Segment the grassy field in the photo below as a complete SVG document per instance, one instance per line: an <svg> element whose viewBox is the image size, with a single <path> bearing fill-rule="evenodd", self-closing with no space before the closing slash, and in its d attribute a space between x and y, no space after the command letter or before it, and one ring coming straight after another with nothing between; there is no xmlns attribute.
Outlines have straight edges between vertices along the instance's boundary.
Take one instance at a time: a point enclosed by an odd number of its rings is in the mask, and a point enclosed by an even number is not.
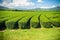
<svg viewBox="0 0 60 40"><path fill-rule="evenodd" d="M53 28L47 29L49 28L42 28L44 29L40 28L42 29L38 28L40 29L29 29L21 30L23 29L19 30L21 29L17 30L6 30L2 32L0 32L0 40L60 40L60 29Z"/></svg>
<svg viewBox="0 0 60 40"><path fill-rule="evenodd" d="M60 40L60 12L54 11L28 11L30 12L24 11L0 11L0 40ZM2 32L2 30L3 30L3 31Z"/></svg>

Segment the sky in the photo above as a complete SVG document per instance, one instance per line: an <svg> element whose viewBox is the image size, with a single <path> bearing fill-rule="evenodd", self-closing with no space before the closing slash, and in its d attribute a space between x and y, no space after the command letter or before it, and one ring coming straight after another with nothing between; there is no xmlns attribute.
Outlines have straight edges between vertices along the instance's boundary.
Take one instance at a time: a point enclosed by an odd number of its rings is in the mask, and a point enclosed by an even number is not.
<svg viewBox="0 0 60 40"><path fill-rule="evenodd" d="M0 6L4 6L9 8L22 9L28 9L41 8L52 8L58 6L60 6L60 0L0 0Z"/></svg>

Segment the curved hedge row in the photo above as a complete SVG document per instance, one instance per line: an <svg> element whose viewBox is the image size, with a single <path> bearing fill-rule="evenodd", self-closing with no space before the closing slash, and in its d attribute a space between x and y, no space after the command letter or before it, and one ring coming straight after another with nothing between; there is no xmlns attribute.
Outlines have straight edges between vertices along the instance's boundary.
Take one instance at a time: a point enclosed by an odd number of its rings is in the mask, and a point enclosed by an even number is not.
<svg viewBox="0 0 60 40"><path fill-rule="evenodd" d="M52 26L59 27L60 27L60 13L58 12L54 12L56 13L51 13L45 14L45 17L54 25ZM49 15L49 16L48 17L48 15Z"/></svg>
<svg viewBox="0 0 60 40"><path fill-rule="evenodd" d="M19 28L18 25L18 21L22 19L24 17L20 16L9 20L5 22L6 27L9 29L18 29Z"/></svg>
<svg viewBox="0 0 60 40"><path fill-rule="evenodd" d="M59 27L60 27L60 18L48 18L46 15L46 18L54 25L52 26Z"/></svg>
<svg viewBox="0 0 60 40"><path fill-rule="evenodd" d="M40 27L40 22L39 21L41 20L38 19L39 15L35 15L34 18L33 16L30 22L30 26L34 28L40 28L41 26Z"/></svg>
<svg viewBox="0 0 60 40"><path fill-rule="evenodd" d="M32 16L27 16L25 17L18 22L19 28L25 29L29 29L30 27L30 21Z"/></svg>
<svg viewBox="0 0 60 40"><path fill-rule="evenodd" d="M46 18L44 13L42 16L41 14L40 20L42 28L52 28L53 27L50 21L48 21L50 20Z"/></svg>
<svg viewBox="0 0 60 40"><path fill-rule="evenodd" d="M10 16L12 17L8 17L0 19L0 30L2 30L6 28L5 21L6 21L15 17L16 16Z"/></svg>

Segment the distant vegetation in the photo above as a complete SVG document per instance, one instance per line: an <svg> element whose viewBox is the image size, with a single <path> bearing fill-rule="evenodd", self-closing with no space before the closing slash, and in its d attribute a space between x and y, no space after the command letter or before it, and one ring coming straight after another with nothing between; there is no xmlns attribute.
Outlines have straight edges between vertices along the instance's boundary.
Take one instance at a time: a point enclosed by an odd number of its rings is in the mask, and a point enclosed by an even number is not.
<svg viewBox="0 0 60 40"><path fill-rule="evenodd" d="M4 10L4 11L8 10L6 11L60 11L60 6L55 6L57 7L47 9L41 8L29 9L22 9L24 10L20 9L15 9L2 6L0 6L0 11Z"/></svg>

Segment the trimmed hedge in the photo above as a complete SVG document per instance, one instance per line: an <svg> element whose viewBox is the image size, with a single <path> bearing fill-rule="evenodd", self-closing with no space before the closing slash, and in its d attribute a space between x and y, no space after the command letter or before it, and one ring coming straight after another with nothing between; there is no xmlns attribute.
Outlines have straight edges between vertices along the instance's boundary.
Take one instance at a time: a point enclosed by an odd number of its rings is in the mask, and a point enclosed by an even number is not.
<svg viewBox="0 0 60 40"><path fill-rule="evenodd" d="M49 13L49 17L47 13L45 16L48 20L49 18L49 21L54 25L52 26L59 27L60 27L59 23L60 25L60 13ZM51 17L51 15L52 15L52 16Z"/></svg>
<svg viewBox="0 0 60 40"><path fill-rule="evenodd" d="M0 30L2 30L6 29L5 21L6 21L13 18L14 16L10 17L8 17L1 19L0 20Z"/></svg>
<svg viewBox="0 0 60 40"><path fill-rule="evenodd" d="M53 27L51 23L49 22L42 22L43 27L46 28L52 28Z"/></svg>
<svg viewBox="0 0 60 40"><path fill-rule="evenodd" d="M22 19L23 17L22 16L18 16L18 17L11 19L7 21L6 22L5 24L8 29L18 29L19 28L18 25L18 21Z"/></svg>
<svg viewBox="0 0 60 40"><path fill-rule="evenodd" d="M49 17L45 15L45 17L54 25L52 26L59 27L60 27L59 23L60 25L60 17L55 16L57 17L53 17L49 18ZM58 14L58 16L59 16L59 15Z"/></svg>
<svg viewBox="0 0 60 40"><path fill-rule="evenodd" d="M60 17L60 13L58 12L59 13L54 12L56 13L53 12L51 13L46 13L45 15L49 18Z"/></svg>
<svg viewBox="0 0 60 40"><path fill-rule="evenodd" d="M45 15L42 15L40 18L41 26L44 28L52 28L53 27L50 21L48 21L50 20L46 18Z"/></svg>
<svg viewBox="0 0 60 40"><path fill-rule="evenodd" d="M51 18L49 19L50 21L53 25L53 26L58 27L60 27L60 18Z"/></svg>
<svg viewBox="0 0 60 40"><path fill-rule="evenodd" d="M18 22L19 26L19 28L24 29L30 29L30 21L32 16L26 16L26 17L22 19Z"/></svg>
<svg viewBox="0 0 60 40"><path fill-rule="evenodd" d="M34 28L40 28L41 26L40 27L40 22L39 21L41 20L38 19L39 15L35 15L34 18L33 16L30 22L30 26Z"/></svg>

